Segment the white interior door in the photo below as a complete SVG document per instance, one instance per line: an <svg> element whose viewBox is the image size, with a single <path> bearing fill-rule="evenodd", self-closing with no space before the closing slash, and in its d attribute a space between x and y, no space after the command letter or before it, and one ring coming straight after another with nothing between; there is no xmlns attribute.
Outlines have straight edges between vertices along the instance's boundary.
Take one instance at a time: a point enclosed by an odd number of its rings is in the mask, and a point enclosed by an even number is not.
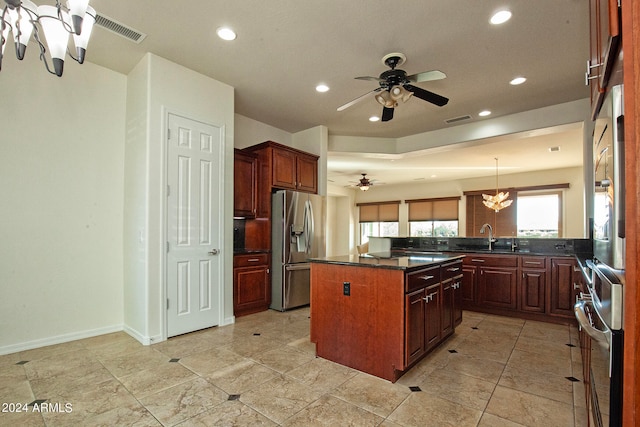
<svg viewBox="0 0 640 427"><path fill-rule="evenodd" d="M222 194L220 186L222 170L222 129L196 121L169 114L168 160L167 245L167 331L169 337L217 325L219 321L219 293L223 258L218 255L221 246L220 213Z"/></svg>

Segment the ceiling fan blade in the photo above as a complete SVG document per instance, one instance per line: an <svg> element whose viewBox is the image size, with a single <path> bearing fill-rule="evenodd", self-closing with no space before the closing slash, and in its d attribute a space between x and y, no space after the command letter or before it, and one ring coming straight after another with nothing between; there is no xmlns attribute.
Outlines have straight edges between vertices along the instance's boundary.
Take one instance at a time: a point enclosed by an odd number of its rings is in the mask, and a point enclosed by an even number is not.
<svg viewBox="0 0 640 427"><path fill-rule="evenodd" d="M447 104L449 100L448 98L409 84L403 86L408 90L412 92L417 97L423 100L434 104L438 106L443 106Z"/></svg>
<svg viewBox="0 0 640 427"><path fill-rule="evenodd" d="M361 77L355 77L355 79L361 80L372 81L381 82L379 81L384 81L384 80L377 77L367 76L359 76Z"/></svg>
<svg viewBox="0 0 640 427"><path fill-rule="evenodd" d="M379 92L382 88L379 87L375 89L366 93L351 101L337 108L337 111L342 111L351 106L364 99L374 92Z"/></svg>
<svg viewBox="0 0 640 427"><path fill-rule="evenodd" d="M394 108L383 107L383 111L381 121L383 122L390 121L393 117L394 112Z"/></svg>
<svg viewBox="0 0 640 427"><path fill-rule="evenodd" d="M446 76L444 73L438 70L432 70L407 76L407 79L412 82L417 83L428 81L444 79Z"/></svg>

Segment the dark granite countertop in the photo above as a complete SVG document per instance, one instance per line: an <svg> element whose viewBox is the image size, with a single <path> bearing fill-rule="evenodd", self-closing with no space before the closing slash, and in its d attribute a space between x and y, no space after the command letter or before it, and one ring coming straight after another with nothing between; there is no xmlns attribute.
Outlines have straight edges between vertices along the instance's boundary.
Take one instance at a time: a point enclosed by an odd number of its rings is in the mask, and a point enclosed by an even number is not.
<svg viewBox="0 0 640 427"><path fill-rule="evenodd" d="M353 254L319 258L311 258L310 262L354 266L393 269L411 270L432 265L440 264L445 262L464 258L464 255L449 254L433 252L402 254L394 251L390 252L370 253L357 255Z"/></svg>

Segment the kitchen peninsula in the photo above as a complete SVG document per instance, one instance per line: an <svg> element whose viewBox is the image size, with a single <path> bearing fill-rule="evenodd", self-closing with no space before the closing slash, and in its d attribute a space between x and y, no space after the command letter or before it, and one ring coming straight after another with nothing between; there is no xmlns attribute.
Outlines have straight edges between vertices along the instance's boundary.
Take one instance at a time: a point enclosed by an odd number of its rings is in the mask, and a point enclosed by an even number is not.
<svg viewBox="0 0 640 427"><path fill-rule="evenodd" d="M454 332L455 326L462 321L462 313L458 293L462 276L462 261L464 255L434 253L429 254L382 252L373 254L349 255L311 259L311 341L316 343L316 352L318 356L394 382L411 367Z"/></svg>

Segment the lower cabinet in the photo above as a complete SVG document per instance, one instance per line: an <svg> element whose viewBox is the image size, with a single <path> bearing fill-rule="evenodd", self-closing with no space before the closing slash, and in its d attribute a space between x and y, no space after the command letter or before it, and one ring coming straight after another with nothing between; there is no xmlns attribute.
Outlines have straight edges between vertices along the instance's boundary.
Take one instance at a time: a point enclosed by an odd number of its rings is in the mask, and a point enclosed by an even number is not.
<svg viewBox="0 0 640 427"><path fill-rule="evenodd" d="M557 258L550 258L551 269L550 293L548 313L552 315L567 316L574 316L573 308L575 303L575 296L577 292L574 285L577 267L576 261L572 258L559 257Z"/></svg>
<svg viewBox="0 0 640 427"><path fill-rule="evenodd" d="M268 254L263 253L259 254L239 255L234 255L234 267L233 271L234 279L233 295L234 305L234 315L237 317L261 311L268 310L271 301L270 274L268 263Z"/></svg>
<svg viewBox="0 0 640 427"><path fill-rule="evenodd" d="M520 288L519 309L526 312L545 313L545 301L547 282L546 257L522 257L522 271Z"/></svg>
<svg viewBox="0 0 640 427"><path fill-rule="evenodd" d="M467 254L463 261L462 289L459 298L462 309L499 314L566 323L575 321L573 310L578 286L574 284L581 276L574 257L558 257L499 254Z"/></svg>

